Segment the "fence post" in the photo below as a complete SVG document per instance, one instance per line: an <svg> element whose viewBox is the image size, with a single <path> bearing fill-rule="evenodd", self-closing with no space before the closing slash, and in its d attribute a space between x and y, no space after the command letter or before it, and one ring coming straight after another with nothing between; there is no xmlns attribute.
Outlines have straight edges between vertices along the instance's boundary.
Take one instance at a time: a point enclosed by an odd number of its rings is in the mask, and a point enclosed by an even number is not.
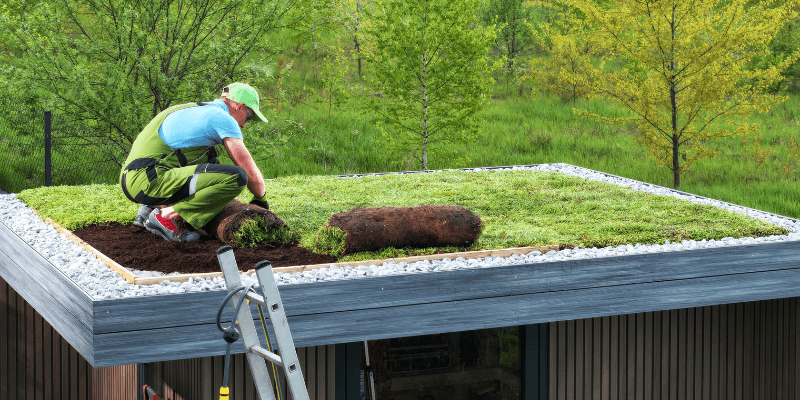
<svg viewBox="0 0 800 400"><path fill-rule="evenodd" d="M50 188L51 184L51 118L51 111L47 109L44 113L45 121L44 130L45 128L45 186Z"/></svg>

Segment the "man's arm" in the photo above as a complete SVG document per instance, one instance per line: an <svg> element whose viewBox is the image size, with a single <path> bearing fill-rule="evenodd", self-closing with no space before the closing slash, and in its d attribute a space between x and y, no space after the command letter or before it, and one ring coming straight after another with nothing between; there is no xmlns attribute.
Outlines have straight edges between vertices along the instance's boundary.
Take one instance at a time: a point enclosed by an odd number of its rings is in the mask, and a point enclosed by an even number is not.
<svg viewBox="0 0 800 400"><path fill-rule="evenodd" d="M256 198L260 198L266 195L263 175L255 163L249 151L245 146L242 139L227 137L222 140L229 156L233 160L234 164L244 169L248 175L248 181L247 186L249 190Z"/></svg>

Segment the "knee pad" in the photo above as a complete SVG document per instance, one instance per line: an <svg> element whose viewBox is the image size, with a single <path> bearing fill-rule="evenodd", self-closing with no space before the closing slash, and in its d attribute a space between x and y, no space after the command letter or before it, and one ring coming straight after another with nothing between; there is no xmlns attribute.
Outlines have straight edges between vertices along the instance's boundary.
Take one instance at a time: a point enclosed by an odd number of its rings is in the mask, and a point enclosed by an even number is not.
<svg viewBox="0 0 800 400"><path fill-rule="evenodd" d="M198 166L198 171L207 172L217 173L221 173L229 175L237 175L237 186L246 186L248 182L248 175L246 171L242 168L238 166L233 165L221 164L209 164L205 163Z"/></svg>

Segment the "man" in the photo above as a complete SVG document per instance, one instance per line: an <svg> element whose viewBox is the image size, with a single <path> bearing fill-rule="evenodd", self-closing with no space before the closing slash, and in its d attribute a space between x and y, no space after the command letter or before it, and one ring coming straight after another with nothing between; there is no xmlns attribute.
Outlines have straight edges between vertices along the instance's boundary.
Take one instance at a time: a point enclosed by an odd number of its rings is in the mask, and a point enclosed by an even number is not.
<svg viewBox="0 0 800 400"><path fill-rule="evenodd" d="M244 83L233 83L223 89L222 97L210 103L192 103L173 106L159 113L138 136L120 174L120 183L124 193L132 201L142 204L134 223L167 240L180 241L192 241L200 238L196 230L203 227L246 187L255 196L251 203L268 209L263 176L243 142L241 129L249 121L268 121L259 110L259 96L254 88ZM223 144L235 165L219 164L214 146Z"/></svg>

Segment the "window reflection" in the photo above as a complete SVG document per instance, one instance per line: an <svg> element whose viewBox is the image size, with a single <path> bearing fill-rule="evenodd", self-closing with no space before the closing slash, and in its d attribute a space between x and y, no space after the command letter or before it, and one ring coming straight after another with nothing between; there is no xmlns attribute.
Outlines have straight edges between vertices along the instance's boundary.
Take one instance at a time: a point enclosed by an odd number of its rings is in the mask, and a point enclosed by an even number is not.
<svg viewBox="0 0 800 400"><path fill-rule="evenodd" d="M508 327L372 341L368 342L371 365L375 382L376 398L380 400L511 400L520 398L521 340L519 327ZM364 381L365 400L373 398L368 394L369 379L367 374ZM366 370L364 360L362 355L362 369Z"/></svg>

